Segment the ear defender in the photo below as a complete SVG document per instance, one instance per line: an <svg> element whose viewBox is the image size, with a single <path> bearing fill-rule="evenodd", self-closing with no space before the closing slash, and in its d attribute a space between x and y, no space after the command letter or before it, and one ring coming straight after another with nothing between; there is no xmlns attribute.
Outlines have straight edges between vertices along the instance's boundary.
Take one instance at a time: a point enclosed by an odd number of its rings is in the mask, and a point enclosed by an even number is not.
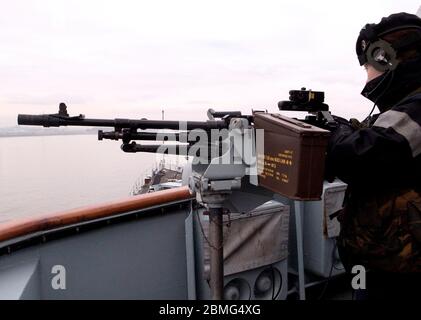
<svg viewBox="0 0 421 320"><path fill-rule="evenodd" d="M397 66L399 62L397 58L397 53L390 43L384 40L380 39L368 45L366 52L367 63L371 65L377 70L383 72L394 70Z"/></svg>

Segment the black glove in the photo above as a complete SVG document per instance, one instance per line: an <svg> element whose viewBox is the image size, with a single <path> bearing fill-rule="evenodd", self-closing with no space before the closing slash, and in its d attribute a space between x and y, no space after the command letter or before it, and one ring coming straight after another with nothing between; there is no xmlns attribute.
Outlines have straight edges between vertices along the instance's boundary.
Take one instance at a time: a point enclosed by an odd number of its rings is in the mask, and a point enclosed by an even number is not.
<svg viewBox="0 0 421 320"><path fill-rule="evenodd" d="M379 114L375 114L377 115L370 116L365 119L361 122L358 120L354 118L351 118L349 121L352 127L356 130L370 128L378 118Z"/></svg>
<svg viewBox="0 0 421 320"><path fill-rule="evenodd" d="M335 127L332 131L331 129L332 135L332 136L336 134L335 133L339 131L340 132L343 134L349 134L356 130L350 121L338 116L332 115L332 116L336 123Z"/></svg>
<svg viewBox="0 0 421 320"><path fill-rule="evenodd" d="M329 155L335 145L346 136L351 135L356 129L351 122L341 117L333 116L333 117L336 122L335 128L331 132L327 149L327 154L325 172L325 179L331 183L335 178L334 165L331 160Z"/></svg>

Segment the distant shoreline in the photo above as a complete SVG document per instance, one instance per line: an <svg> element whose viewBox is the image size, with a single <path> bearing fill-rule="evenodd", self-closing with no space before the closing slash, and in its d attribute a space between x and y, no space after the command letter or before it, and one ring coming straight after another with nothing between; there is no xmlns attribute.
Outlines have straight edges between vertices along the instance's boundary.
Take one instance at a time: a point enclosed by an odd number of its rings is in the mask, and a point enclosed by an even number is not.
<svg viewBox="0 0 421 320"><path fill-rule="evenodd" d="M0 138L7 138L26 137L32 137L51 136L60 136L79 135L95 135L98 133L94 132L79 132L59 133L49 133L45 132L47 133L16 133L4 134L0 134Z"/></svg>

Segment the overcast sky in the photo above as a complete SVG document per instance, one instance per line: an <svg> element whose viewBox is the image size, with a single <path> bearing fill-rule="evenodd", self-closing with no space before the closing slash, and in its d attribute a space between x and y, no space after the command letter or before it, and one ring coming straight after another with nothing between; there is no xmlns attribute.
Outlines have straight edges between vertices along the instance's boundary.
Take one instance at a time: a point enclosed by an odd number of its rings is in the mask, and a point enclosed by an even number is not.
<svg viewBox="0 0 421 320"><path fill-rule="evenodd" d="M0 126L15 125L17 113L53 113L57 111L59 102L66 102L72 115L82 113L89 117L143 117L154 119L161 117L161 110L165 109L166 119L204 119L206 110L211 107L219 110L237 109L250 113L251 108L276 111L278 101L288 98L288 91L305 86L314 90L323 90L333 113L347 117L365 118L372 104L359 95L366 79L355 55L355 41L361 27L368 22L378 22L383 16L402 11L415 13L421 4L419 0L312 1L182 0L175 1L83 0L64 1L60 0L0 0Z"/></svg>

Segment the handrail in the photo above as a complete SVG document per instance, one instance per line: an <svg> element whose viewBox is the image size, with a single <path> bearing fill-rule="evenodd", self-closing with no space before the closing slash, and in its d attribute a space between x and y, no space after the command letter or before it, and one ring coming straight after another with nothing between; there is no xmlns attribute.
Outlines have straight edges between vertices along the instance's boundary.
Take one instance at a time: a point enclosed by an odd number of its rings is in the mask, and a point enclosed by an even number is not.
<svg viewBox="0 0 421 320"><path fill-rule="evenodd" d="M107 217L122 213L146 208L162 204L178 201L187 200L193 198L187 186L181 187L134 196L97 205L93 205L69 210L61 212L16 219L0 223L0 242L26 235L36 232L49 230L86 221Z"/></svg>

